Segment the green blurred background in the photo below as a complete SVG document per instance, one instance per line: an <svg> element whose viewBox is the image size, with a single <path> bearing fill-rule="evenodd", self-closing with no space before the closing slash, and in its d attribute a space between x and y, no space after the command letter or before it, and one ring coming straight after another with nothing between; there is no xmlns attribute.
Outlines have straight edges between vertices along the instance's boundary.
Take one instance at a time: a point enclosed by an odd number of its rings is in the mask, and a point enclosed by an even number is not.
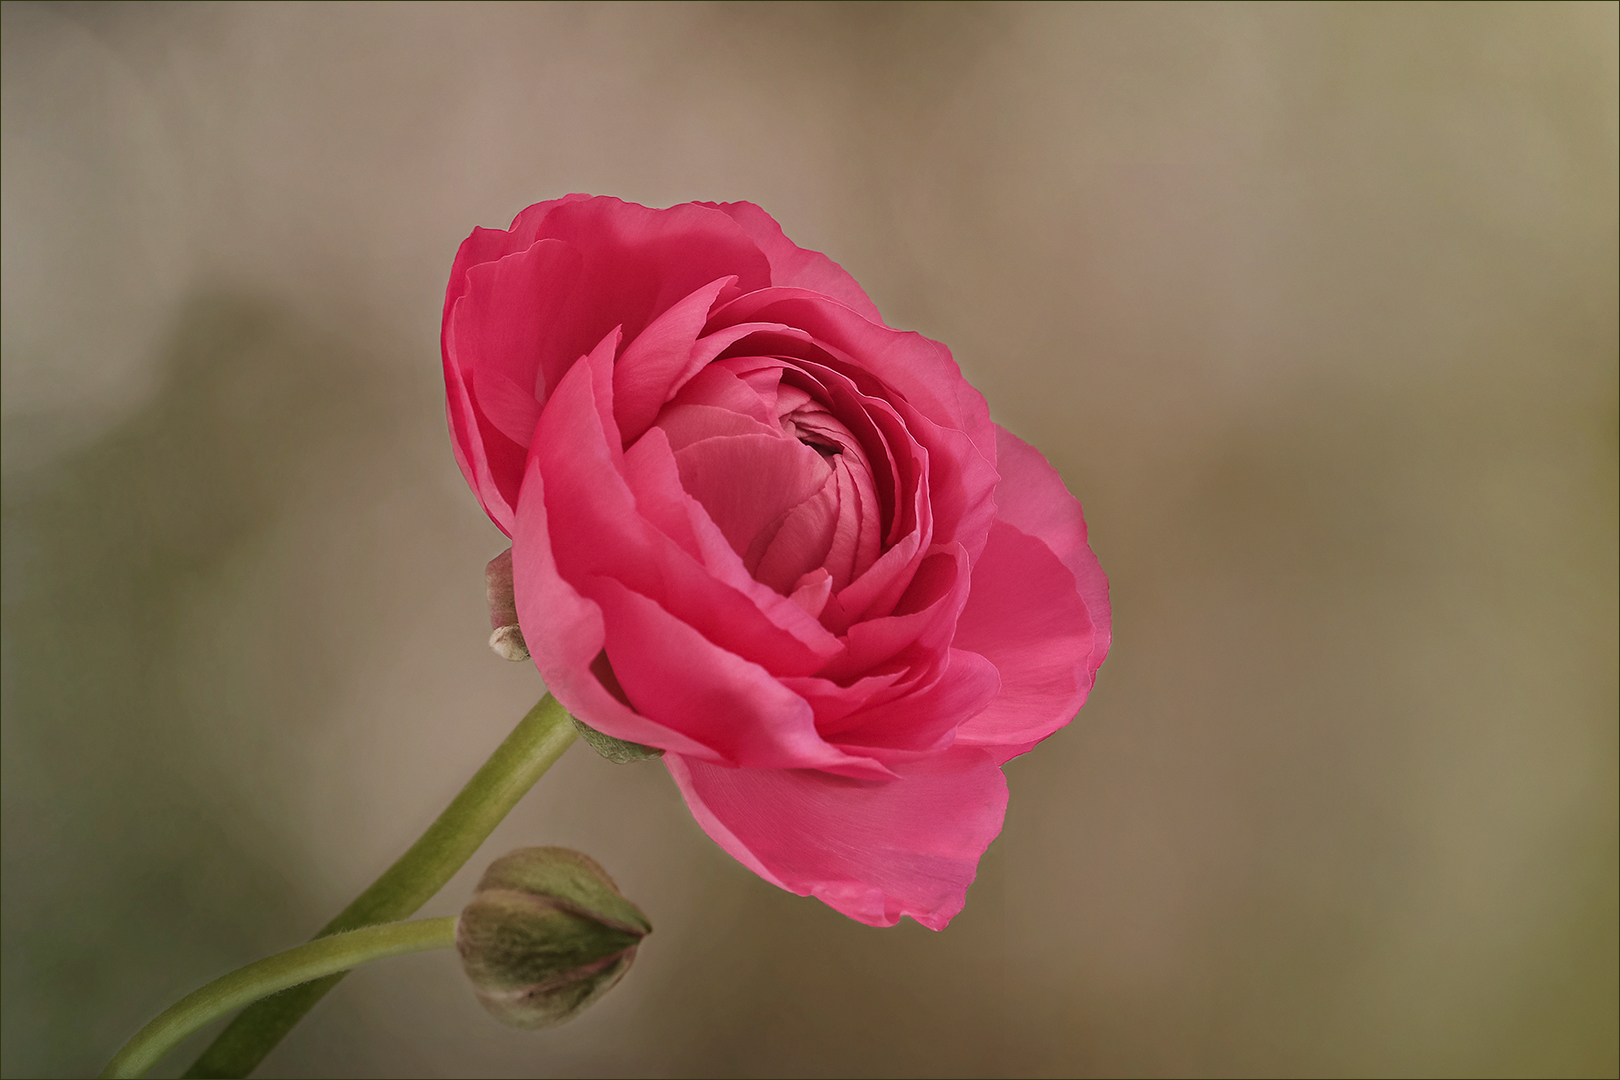
<svg viewBox="0 0 1620 1080"><path fill-rule="evenodd" d="M533 202L580 190L648 203L749 198L857 275L891 321L948 343L998 419L1045 450L1083 501L1115 601L1115 647L1081 720L1011 767L1008 821L950 930L870 929L762 883L702 836L659 765L613 767L576 746L426 913L453 913L490 857L525 843L571 844L599 858L657 925L626 982L590 1014L550 1034L510 1032L483 1016L448 953L388 961L350 977L266 1063L264 1076L1615 1075L1617 1069L1616 4L340 6L4 3L3 1073L85 1076L156 1010L212 976L305 937L405 847L542 690L537 674L487 651L481 567L505 545L459 478L444 429L437 337L443 283L458 241Z"/></svg>

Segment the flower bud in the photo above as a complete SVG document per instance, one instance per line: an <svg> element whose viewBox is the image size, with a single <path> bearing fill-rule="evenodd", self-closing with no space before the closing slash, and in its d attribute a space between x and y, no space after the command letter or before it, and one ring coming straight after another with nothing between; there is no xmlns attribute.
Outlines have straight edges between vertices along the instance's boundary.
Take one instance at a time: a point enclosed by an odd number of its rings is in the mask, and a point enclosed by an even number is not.
<svg viewBox="0 0 1620 1080"><path fill-rule="evenodd" d="M612 880L598 864L579 852L559 847L534 847L515 850L491 864L457 923L456 944L466 973L486 1010L507 1026L536 1030L562 1023L591 1004L615 985L630 967L639 943L652 928L641 911L621 895Z"/></svg>
<svg viewBox="0 0 1620 1080"><path fill-rule="evenodd" d="M503 658L510 661L524 661L531 657L519 624L515 607L511 548L509 547L486 565L486 594L492 631L489 641L490 648Z"/></svg>

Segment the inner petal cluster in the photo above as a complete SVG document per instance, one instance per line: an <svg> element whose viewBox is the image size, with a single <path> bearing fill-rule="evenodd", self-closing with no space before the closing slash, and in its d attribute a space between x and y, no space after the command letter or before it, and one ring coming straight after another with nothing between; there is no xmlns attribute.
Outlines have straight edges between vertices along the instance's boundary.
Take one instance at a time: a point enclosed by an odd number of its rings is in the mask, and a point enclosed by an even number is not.
<svg viewBox="0 0 1620 1080"><path fill-rule="evenodd" d="M888 518L868 449L840 413L848 414L850 404L799 363L779 357L736 357L710 364L685 384L654 420L673 450L683 488L703 507L755 580L792 599L818 618L828 613L828 602L873 566L885 548ZM886 465L891 455L876 447Z"/></svg>

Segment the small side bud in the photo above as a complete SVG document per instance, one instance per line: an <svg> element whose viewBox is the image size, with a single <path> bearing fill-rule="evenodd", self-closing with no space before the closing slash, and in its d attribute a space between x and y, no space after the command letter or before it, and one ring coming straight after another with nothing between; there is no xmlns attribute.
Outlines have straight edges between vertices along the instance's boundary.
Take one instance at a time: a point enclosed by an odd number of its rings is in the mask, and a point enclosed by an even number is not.
<svg viewBox="0 0 1620 1080"><path fill-rule="evenodd" d="M615 985L629 969L641 939L653 928L640 910L622 895L602 867L581 853L562 847L520 848L492 863L457 923L456 943L465 971L482 1005L497 1019L510 1026L533 1030L561 1024L589 1006Z"/></svg>
<svg viewBox="0 0 1620 1080"><path fill-rule="evenodd" d="M530 659L530 654L520 627L515 624L497 627L492 633L489 639L489 647L504 659L510 661L522 661Z"/></svg>
<svg viewBox="0 0 1620 1080"><path fill-rule="evenodd" d="M509 547L486 565L486 592L492 631L489 641L490 648L507 661L523 661L531 658L519 624L515 607L511 548Z"/></svg>

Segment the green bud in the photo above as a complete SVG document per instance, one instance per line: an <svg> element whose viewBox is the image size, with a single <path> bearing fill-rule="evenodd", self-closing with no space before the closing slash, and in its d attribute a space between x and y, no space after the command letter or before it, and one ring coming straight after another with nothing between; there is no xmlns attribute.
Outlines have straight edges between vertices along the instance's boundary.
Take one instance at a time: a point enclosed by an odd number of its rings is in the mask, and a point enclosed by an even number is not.
<svg viewBox="0 0 1620 1080"><path fill-rule="evenodd" d="M596 1001L621 979L632 963L639 942L652 928L641 911L621 895L612 880L598 864L579 852L559 847L533 847L515 850L491 864L457 923L456 944L466 973L484 1007L501 1022L517 1028L538 1029L561 1024Z"/></svg>

